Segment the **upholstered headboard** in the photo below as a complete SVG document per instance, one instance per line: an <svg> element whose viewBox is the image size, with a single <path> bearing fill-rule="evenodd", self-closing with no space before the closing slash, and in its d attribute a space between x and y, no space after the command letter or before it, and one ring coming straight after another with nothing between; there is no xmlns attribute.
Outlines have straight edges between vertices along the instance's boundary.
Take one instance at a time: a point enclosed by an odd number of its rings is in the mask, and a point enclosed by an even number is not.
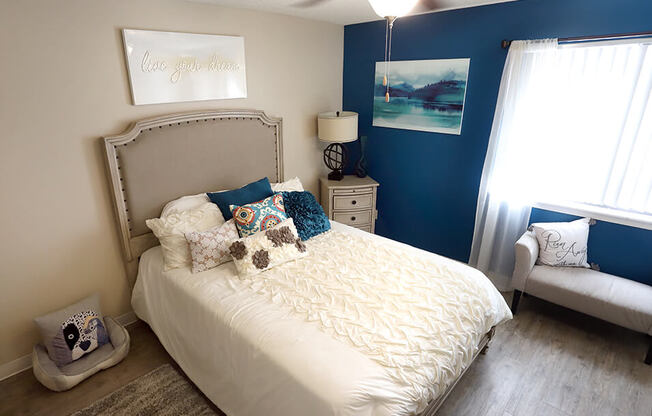
<svg viewBox="0 0 652 416"><path fill-rule="evenodd" d="M144 223L146 219L158 217L164 205L169 201L184 195L235 188L266 176L273 182L283 181L282 142L282 119L267 116L264 112L255 110L215 110L198 112L167 115L135 122L122 134L104 138L103 144L106 152L108 173L129 277L133 284L137 270L137 259L146 250L159 243Z"/></svg>

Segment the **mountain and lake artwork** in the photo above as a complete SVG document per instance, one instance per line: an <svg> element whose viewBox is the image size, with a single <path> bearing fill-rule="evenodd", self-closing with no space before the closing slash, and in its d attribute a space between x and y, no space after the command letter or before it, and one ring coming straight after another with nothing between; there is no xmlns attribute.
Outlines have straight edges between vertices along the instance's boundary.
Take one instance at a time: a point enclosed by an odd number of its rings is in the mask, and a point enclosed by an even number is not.
<svg viewBox="0 0 652 416"><path fill-rule="evenodd" d="M462 122L470 59L458 59L423 60L407 61L393 61L390 65L390 76L389 103L385 99L386 87L382 85L385 72L385 62L377 62L375 70L373 115L373 126L425 131L460 135Z"/></svg>

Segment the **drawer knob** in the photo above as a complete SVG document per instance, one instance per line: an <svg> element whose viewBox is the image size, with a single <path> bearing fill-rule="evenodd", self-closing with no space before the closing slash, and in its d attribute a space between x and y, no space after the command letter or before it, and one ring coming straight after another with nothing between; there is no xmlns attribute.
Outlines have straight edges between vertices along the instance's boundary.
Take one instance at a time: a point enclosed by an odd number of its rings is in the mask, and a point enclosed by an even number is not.
<svg viewBox="0 0 652 416"><path fill-rule="evenodd" d="M351 221L355 221L356 219L355 215L354 217L353 215L351 218Z"/></svg>
<svg viewBox="0 0 652 416"><path fill-rule="evenodd" d="M356 205L357 201L355 200L353 200L351 201L352 205Z"/></svg>

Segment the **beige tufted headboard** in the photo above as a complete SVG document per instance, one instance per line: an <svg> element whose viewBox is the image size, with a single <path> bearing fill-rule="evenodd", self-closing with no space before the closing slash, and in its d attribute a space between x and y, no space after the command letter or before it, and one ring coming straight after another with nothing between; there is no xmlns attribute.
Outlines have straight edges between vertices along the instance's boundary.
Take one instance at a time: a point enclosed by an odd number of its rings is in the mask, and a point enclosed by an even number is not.
<svg viewBox="0 0 652 416"><path fill-rule="evenodd" d="M158 217L164 205L169 201L184 195L235 188L266 176L273 182L283 181L282 142L282 119L269 117L264 112L256 110L213 110L198 112L166 115L135 122L122 134L103 138L103 143L106 154L108 171L129 279L134 284L137 269L138 257L146 250L158 244L157 239L145 225L145 219Z"/></svg>

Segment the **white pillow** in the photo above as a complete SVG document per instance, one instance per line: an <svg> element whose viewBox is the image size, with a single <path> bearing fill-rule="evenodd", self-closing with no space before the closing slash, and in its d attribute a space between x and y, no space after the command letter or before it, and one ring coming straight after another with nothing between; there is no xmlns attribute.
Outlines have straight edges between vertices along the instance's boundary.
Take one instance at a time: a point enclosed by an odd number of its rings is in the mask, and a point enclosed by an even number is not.
<svg viewBox="0 0 652 416"><path fill-rule="evenodd" d="M197 208L180 211L171 211L165 216L160 218L147 220L146 224L153 232L159 240L163 251L165 266L165 270L173 269L191 265L192 262L188 244L185 237L185 233L196 232L202 232L219 225L224 224L224 220L219 209L215 204L208 202Z"/></svg>
<svg viewBox="0 0 652 416"><path fill-rule="evenodd" d="M200 194L184 196L169 202L164 206L161 213L161 217L165 217L172 211L183 211L191 209L195 209L210 201L206 193L200 193ZM278 183L271 183L271 185L273 192L292 191L304 191L301 181L298 177L291 178L293 179ZM212 192L224 192L224 190L218 191L209 191Z"/></svg>
<svg viewBox="0 0 652 416"><path fill-rule="evenodd" d="M167 216L170 212L175 211L183 211L200 208L203 204L211 202L206 193L201 193L195 195L183 196L179 198L169 202L165 205L161 213L161 217Z"/></svg>
<svg viewBox="0 0 652 416"><path fill-rule="evenodd" d="M300 180L297 176L293 178L283 182L277 183L272 183L271 186L273 192L294 191L305 191Z"/></svg>
<svg viewBox="0 0 652 416"><path fill-rule="evenodd" d="M587 261L589 226L591 221L588 217L571 222L549 223L535 223L530 226L535 233L539 244L539 255L536 263L545 265L554 266L583 267L589 268L590 266Z"/></svg>

